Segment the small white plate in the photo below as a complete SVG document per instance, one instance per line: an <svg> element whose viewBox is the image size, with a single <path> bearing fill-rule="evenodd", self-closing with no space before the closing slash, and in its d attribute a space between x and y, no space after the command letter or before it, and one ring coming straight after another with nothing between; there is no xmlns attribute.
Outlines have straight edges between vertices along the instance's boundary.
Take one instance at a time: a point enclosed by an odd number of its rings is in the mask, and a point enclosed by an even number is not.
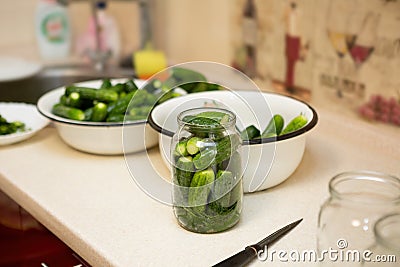
<svg viewBox="0 0 400 267"><path fill-rule="evenodd" d="M36 106L31 104L22 103L6 102L0 102L0 113L6 120L10 122L15 121L19 121L23 122L28 130L24 132L19 132L11 134L5 135L0 135L0 145L7 145L22 141L27 139L31 137L39 131L49 124L50 121L40 114L37 110Z"/></svg>
<svg viewBox="0 0 400 267"><path fill-rule="evenodd" d="M0 81L3 82L16 80L30 77L37 73L42 69L42 65L40 63L26 60L22 58L9 57L5 56L0 56Z"/></svg>

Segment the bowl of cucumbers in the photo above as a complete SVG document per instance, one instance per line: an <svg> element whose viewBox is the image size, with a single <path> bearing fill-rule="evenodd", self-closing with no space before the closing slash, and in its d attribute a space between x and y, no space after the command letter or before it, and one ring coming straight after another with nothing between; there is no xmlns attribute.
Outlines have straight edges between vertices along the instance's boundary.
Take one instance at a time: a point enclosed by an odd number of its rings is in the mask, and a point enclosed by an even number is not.
<svg viewBox="0 0 400 267"><path fill-rule="evenodd" d="M41 96L37 103L37 107L40 113L54 122L60 136L70 146L82 151L97 154L111 155L138 152L156 145L158 141L157 133L148 124L148 116L153 107L166 101L182 95L205 91L221 90L225 89L217 84L209 83L204 75L194 70L180 67L171 67L147 80L125 79L107 79L88 81L57 88Z"/></svg>
<svg viewBox="0 0 400 267"><path fill-rule="evenodd" d="M149 116L149 123L152 128L159 132L159 144L160 152L165 163L170 167L171 159L171 138L178 128L177 117L182 111L197 107L215 107L222 108L232 111L237 117L236 127L240 134L243 141L242 152L243 188L245 193L263 190L278 185L287 179L299 166L305 150L307 134L317 125L318 119L317 113L309 104L291 97L279 94L254 91L226 91L202 92L184 96L168 101L157 106L152 110Z"/></svg>
<svg viewBox="0 0 400 267"><path fill-rule="evenodd" d="M83 82L54 89L41 96L37 104L38 111L53 122L62 140L75 149L89 153L107 155L116 155L141 151L156 145L158 141L157 134L147 123L147 115L157 100L157 96L147 90L141 90L140 87L144 85L146 81L123 79L104 79ZM129 142L123 142L123 134L129 135Z"/></svg>

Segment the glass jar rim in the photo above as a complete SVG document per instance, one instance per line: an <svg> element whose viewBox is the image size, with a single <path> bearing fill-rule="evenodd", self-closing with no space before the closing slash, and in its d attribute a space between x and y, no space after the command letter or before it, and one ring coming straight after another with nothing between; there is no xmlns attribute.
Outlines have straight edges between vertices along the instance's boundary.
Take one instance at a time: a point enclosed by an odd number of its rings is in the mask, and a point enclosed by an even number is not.
<svg viewBox="0 0 400 267"><path fill-rule="evenodd" d="M384 231L382 228L389 226L394 223L398 225L397 229L400 229L400 217L400 213L390 213L392 214L388 214L381 218L376 221L374 228L374 234L377 242L382 245L391 250L400 251L400 244L393 242L387 238L389 236L385 236ZM400 230L399 231L399 239L400 237Z"/></svg>
<svg viewBox="0 0 400 267"><path fill-rule="evenodd" d="M329 189L331 196L344 200L359 202L363 202L367 204L372 204L374 203L379 204L391 202L395 203L398 202L400 203L400 179L395 176L379 172L361 170L363 171L354 171L344 172L337 175L332 178L329 183ZM385 184L391 186L398 189L398 194L394 196L388 196L389 192L385 191L387 198L382 200L374 201L376 202L368 201L358 198L357 200L355 197L345 194L337 189L338 185L349 181L353 181L358 180L375 182ZM364 188L360 186L358 192L363 192Z"/></svg>
<svg viewBox="0 0 400 267"><path fill-rule="evenodd" d="M181 126L185 125L185 126L197 128L206 128L207 130L212 129L220 129L218 130L229 128L235 125L236 123L236 115L231 111L223 108L211 107L197 107L195 108L187 109L179 113L177 117L178 125ZM210 126L204 125L201 126L197 124L191 124L193 123L183 121L184 116L188 114L185 113L193 113L198 110L199 112L202 111L217 111L222 112L228 115L230 119L226 121L221 124L221 127Z"/></svg>

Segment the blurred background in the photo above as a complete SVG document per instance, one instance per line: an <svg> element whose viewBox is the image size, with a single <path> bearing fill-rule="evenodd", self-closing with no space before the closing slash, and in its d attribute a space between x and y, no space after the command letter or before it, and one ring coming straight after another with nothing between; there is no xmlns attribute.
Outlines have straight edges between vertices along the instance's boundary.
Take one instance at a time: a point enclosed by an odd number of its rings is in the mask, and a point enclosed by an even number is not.
<svg viewBox="0 0 400 267"><path fill-rule="evenodd" d="M144 49L160 52L163 60L145 57L135 64L152 65L162 67L195 60L214 61L232 66L242 71L252 78L262 90L294 95L307 101L313 101L341 111L348 110L360 113L359 108L372 100L374 104L387 106L389 102L397 102L400 94L400 78L398 72L400 62L400 0L202 0L110 0L106 1L74 0L27 0L21 1L3 0L0 12L0 56L17 57L40 62L43 66L76 65L86 64L91 67L111 66L124 69L123 75L131 73L137 76L133 54ZM45 44L43 33L38 29L44 25L46 14L57 11L45 11L44 5L57 5L63 8L68 24L64 25L69 37L61 42L68 43L68 50L64 46L57 51ZM96 38L93 24L96 16L98 34Z"/></svg>
<svg viewBox="0 0 400 267"><path fill-rule="evenodd" d="M40 4L54 2L45 0L27 0L21 1L3 0L0 12L0 55L14 56L39 61L45 65L83 63L90 61L87 48L95 49L93 33L90 29L95 12L103 12L115 22L111 24L99 18L99 24L104 23L103 32L113 55L107 57L106 62L132 68L132 53L147 47L159 50L165 55L168 65L197 60L214 61L236 67L252 77L263 90L272 90L296 95L307 100L329 101L340 106L353 106L347 102L356 101L358 105L368 100L371 95L378 94L388 97L399 97L400 79L396 72L400 65L400 2L396 0L355 0L347 1L337 0L221 0L217 1L207 0L113 0L105 1L65 0L53 1L64 7L69 23L68 29L70 49L63 57L44 56L40 54L40 35L37 31ZM100 8L98 2L104 3Z"/></svg>
<svg viewBox="0 0 400 267"><path fill-rule="evenodd" d="M215 1L210 0L196 1L172 0L168 1L158 0L145 1L149 8L154 46L162 50L168 55L168 59L171 64L193 60L211 60L229 64L231 52L228 48L230 43L229 20L231 1L227 0ZM9 53L38 59L39 57L35 33L35 17L37 8L40 1L36 0L15 1L11 0L2 0L0 32L2 36L0 43L1 52L10 51ZM106 12L116 21L117 29L120 33L121 56L131 55L133 51L141 48L140 21L140 2L133 0L112 0L107 2ZM91 9L91 1L73 0L71 1L58 1L69 3L66 7L70 24L72 47L70 57L64 60L79 60L76 49L78 39L87 29L92 14Z"/></svg>
<svg viewBox="0 0 400 267"><path fill-rule="evenodd" d="M264 91L272 91L290 95L313 103L317 108L322 107L341 113L366 119L378 127L387 124L396 132L400 123L400 0L181 0L110 0L106 1L82 0L0 0L0 102L6 101L35 103L40 96L51 89L80 81L109 77L133 77L144 78L165 67L189 61L213 61L231 66L247 74ZM0 266L10 266L9 262L2 265L1 259L6 260L5 254L17 260L15 266L21 266L18 261L24 257L34 259L27 266L38 266L40 259L36 257L40 251L52 256L56 266L62 266L56 259L85 265L78 256L37 222L19 206L0 191L0 241L1 255Z"/></svg>

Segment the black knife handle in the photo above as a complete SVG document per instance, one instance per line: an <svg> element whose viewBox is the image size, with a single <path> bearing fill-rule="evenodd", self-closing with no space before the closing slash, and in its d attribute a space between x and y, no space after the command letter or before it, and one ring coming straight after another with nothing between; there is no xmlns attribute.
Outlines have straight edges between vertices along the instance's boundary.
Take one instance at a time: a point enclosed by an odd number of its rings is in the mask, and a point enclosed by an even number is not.
<svg viewBox="0 0 400 267"><path fill-rule="evenodd" d="M245 248L245 249L238 253L220 262L215 265L212 266L214 267L238 267L245 266L249 263L257 256L257 252L255 248L249 246Z"/></svg>

